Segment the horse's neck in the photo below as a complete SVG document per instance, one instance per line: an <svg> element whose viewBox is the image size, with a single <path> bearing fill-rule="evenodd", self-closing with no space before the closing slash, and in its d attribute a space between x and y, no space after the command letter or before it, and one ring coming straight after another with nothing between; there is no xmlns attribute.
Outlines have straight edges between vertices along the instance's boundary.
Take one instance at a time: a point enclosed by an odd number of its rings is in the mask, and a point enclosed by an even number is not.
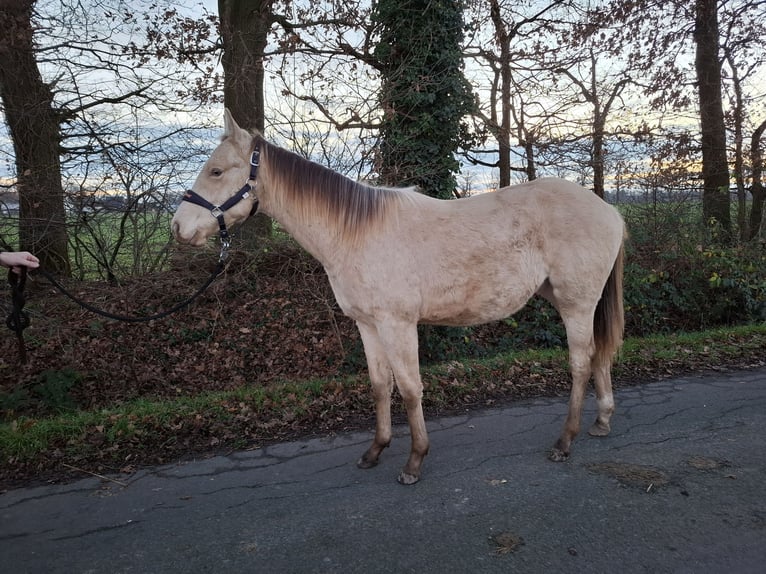
<svg viewBox="0 0 766 574"><path fill-rule="evenodd" d="M346 249L341 243L339 233L325 220L317 216L311 217L301 216L299 210L294 206L282 204L278 207L269 205L264 209L265 213L277 221L304 249L321 263L326 269L334 267L338 261L343 259Z"/></svg>
<svg viewBox="0 0 766 574"><path fill-rule="evenodd" d="M269 171L274 170L273 177L268 177L262 204L264 211L275 219L311 254L323 264L328 271L343 264L344 260L369 242L370 233L384 225L387 210L394 201L392 191L366 187L323 167L293 155L286 158L276 155L270 160ZM287 177L281 177L280 169L290 169Z"/></svg>

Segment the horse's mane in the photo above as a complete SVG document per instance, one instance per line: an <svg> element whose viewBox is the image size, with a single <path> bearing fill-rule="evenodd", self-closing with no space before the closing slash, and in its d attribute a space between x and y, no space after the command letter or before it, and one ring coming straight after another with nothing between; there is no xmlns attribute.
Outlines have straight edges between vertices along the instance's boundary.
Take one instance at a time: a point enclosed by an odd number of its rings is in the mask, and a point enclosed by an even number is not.
<svg viewBox="0 0 766 574"><path fill-rule="evenodd" d="M268 180L268 186L275 191L272 200L283 209L287 209L302 220L321 218L326 220L328 228L334 228L344 239L354 242L362 234L381 221L394 205L410 195L402 190L375 186L355 181L328 168L268 142L256 135L254 140L260 145L263 174Z"/></svg>

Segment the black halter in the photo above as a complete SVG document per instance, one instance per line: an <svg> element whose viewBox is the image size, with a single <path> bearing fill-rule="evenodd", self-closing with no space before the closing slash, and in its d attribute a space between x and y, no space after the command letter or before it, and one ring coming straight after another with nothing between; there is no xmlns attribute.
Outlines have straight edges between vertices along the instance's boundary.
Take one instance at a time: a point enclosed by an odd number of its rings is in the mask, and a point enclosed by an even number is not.
<svg viewBox="0 0 766 574"><path fill-rule="evenodd" d="M248 180L245 183L238 191L219 206L214 205L191 189L186 191L183 200L200 206L210 211L211 215L217 219L219 226L219 238L226 249L230 242L230 235L227 229L224 218L224 213L229 209L244 199L249 197L254 188L258 171L260 159L260 152L259 145L256 143L250 159L250 172ZM249 216L253 216L257 212L259 203L257 197L254 197L254 202Z"/></svg>

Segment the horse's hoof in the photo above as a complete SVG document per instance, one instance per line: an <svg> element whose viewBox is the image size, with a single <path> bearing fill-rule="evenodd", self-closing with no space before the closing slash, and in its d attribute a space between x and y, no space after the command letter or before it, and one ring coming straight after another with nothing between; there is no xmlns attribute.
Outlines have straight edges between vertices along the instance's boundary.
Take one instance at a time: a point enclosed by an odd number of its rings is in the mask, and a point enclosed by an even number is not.
<svg viewBox="0 0 766 574"><path fill-rule="evenodd" d="M402 471L398 477L397 480L400 484L405 485L411 485L417 483L419 480L419 476L418 476Z"/></svg>
<svg viewBox="0 0 766 574"><path fill-rule="evenodd" d="M599 437L603 437L607 436L610 432L610 425L601 423L597 420L590 428L588 432L591 436Z"/></svg>
<svg viewBox="0 0 766 574"><path fill-rule="evenodd" d="M378 465L378 459L373 460L369 459L363 456L357 461L357 467L361 469L369 469L374 467Z"/></svg>
<svg viewBox="0 0 766 574"><path fill-rule="evenodd" d="M565 452L558 448L554 447L549 454L548 459L554 462L563 462L567 461L569 457L569 453Z"/></svg>

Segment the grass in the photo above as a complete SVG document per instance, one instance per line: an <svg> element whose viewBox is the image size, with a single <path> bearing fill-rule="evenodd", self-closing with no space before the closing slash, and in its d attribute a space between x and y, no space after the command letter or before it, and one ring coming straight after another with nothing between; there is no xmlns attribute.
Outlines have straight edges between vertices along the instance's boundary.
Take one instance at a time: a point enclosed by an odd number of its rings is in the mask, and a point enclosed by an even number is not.
<svg viewBox="0 0 766 574"><path fill-rule="evenodd" d="M349 421L362 416L368 426L371 414L371 398L365 376L356 375L343 378L285 382L267 387L243 387L233 391L209 393L160 401L142 399L95 411L66 411L44 418L22 417L0 425L0 465L17 465L57 457L77 461L133 459L148 462L157 459L146 455L174 445L181 447L188 453L226 447L241 448L249 444L332 429L334 420L344 420L343 428L349 428ZM487 406L498 400L567 393L566 351L547 349L508 353L486 359L447 362L422 370L426 388L423 405L431 416L471 406ZM764 363L759 359L766 344L766 324L626 340L614 367L615 385L645 383L661 377L723 366L742 367ZM180 450L169 449L178 457Z"/></svg>

